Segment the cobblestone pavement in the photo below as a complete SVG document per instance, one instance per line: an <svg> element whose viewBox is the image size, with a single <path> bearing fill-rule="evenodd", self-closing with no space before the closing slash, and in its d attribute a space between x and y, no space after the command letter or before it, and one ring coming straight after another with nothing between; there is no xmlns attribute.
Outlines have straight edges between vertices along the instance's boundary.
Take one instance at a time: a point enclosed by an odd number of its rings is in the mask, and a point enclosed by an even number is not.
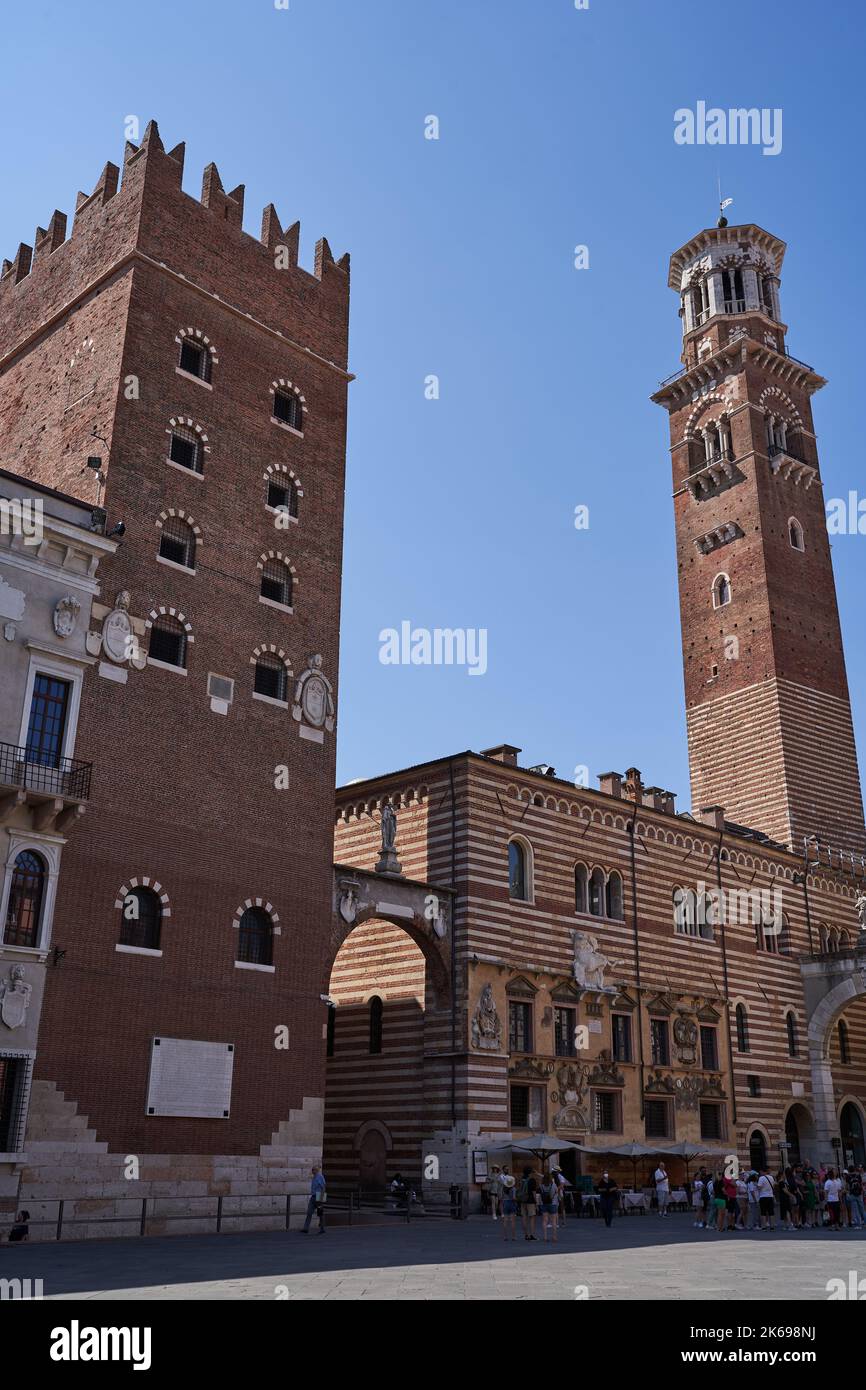
<svg viewBox="0 0 866 1390"><path fill-rule="evenodd" d="M557 1245L503 1241L500 1224L478 1217L462 1223L443 1219L358 1227L332 1227L324 1237L299 1232L0 1246L0 1278L42 1278L45 1299L84 1298L94 1300L189 1299L394 1300L695 1299L708 1300L827 1299L828 1279L866 1276L866 1231L718 1234L695 1230L687 1213L660 1220L652 1215L617 1218L609 1231L597 1218L566 1222Z"/></svg>

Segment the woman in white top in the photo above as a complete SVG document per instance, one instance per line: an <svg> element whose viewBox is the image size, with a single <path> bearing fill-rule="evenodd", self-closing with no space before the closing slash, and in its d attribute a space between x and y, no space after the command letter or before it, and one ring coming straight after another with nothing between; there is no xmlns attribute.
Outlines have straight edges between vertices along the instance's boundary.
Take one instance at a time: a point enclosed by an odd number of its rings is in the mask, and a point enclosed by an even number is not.
<svg viewBox="0 0 866 1390"><path fill-rule="evenodd" d="M840 1196L843 1186L842 1181L836 1177L834 1169L829 1168L824 1185L824 1191L830 1227L834 1229L840 1229Z"/></svg>
<svg viewBox="0 0 866 1390"><path fill-rule="evenodd" d="M757 1189L760 1212L760 1230L775 1229L774 1212L774 1183L767 1170L763 1170L758 1178Z"/></svg>

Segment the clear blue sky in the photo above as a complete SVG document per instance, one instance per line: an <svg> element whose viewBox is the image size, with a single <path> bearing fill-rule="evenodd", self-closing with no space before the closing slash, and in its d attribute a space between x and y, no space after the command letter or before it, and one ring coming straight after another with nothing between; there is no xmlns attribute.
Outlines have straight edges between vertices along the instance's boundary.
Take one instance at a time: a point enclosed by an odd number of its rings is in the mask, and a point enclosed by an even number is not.
<svg viewBox="0 0 866 1390"><path fill-rule="evenodd" d="M351 389L339 741L340 780L365 776L457 750L511 741L568 777L578 763L596 772L637 764L647 780L679 791L681 810L689 805L666 415L647 397L679 363L677 300L665 285L668 253L715 219L718 168L736 221L755 221L789 242L782 289L789 348L831 380L815 403L826 498L864 491L861 358L863 312L863 8L848 1L755 0L592 0L584 13L569 0L298 0L281 12L268 0L151 0L145 5L48 2L19 8L5 32L0 253L9 256L57 206L72 213L77 188L91 189L106 158L120 160L125 116L156 117L166 143L187 140L187 190L198 195L203 164L216 159L227 187L247 184L247 229L257 233L261 206L273 199L284 222L302 219L302 262L310 267L317 236L352 254ZM758 147L679 147L673 142L674 110L704 100L710 105L783 108L783 153L766 158ZM489 634L489 672L380 665L378 632L406 620L428 627L485 627ZM835 538L834 554L861 757L866 760L866 536ZM424 400L424 378L434 372L442 381L439 401ZM590 270L573 269L575 244L590 246ZM590 506L590 531L574 530L574 507ZM439 142L423 139L425 116L441 120Z"/></svg>

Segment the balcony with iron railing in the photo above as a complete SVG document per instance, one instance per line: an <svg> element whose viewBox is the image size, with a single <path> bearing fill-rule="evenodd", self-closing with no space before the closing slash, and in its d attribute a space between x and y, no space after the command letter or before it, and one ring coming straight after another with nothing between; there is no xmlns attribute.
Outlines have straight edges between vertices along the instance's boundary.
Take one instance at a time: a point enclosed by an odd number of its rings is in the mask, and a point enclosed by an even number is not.
<svg viewBox="0 0 866 1390"><path fill-rule="evenodd" d="M0 823L22 804L54 814L62 813L71 802L79 806L90 798L92 763L61 756L24 746L0 743Z"/></svg>

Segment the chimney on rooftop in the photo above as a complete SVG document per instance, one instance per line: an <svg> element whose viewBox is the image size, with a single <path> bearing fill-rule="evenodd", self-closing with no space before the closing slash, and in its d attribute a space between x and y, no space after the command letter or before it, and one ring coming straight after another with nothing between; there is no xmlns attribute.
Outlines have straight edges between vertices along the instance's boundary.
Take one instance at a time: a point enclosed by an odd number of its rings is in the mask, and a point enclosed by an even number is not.
<svg viewBox="0 0 866 1390"><path fill-rule="evenodd" d="M481 750L481 755L511 766L517 766L517 756L522 750L514 745L503 744L485 750Z"/></svg>
<svg viewBox="0 0 866 1390"><path fill-rule="evenodd" d="M601 793L618 798L622 798L622 778L620 774L615 772L609 772L599 775L598 779Z"/></svg>

